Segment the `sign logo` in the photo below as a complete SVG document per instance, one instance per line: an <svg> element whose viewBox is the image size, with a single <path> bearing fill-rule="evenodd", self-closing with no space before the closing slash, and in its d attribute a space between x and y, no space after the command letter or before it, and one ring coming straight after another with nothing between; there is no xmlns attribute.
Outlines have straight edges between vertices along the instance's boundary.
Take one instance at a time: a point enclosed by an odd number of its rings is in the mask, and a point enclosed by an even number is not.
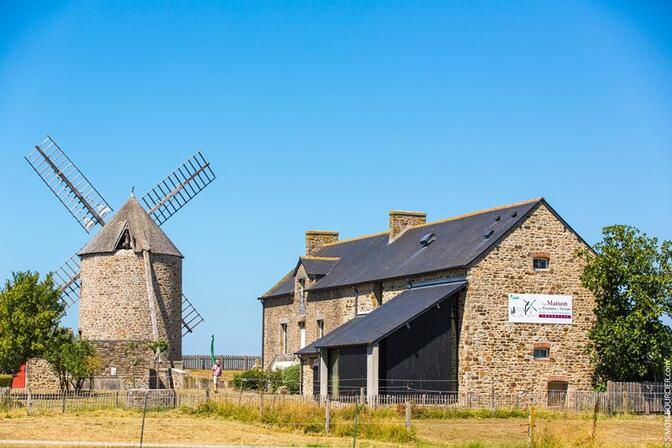
<svg viewBox="0 0 672 448"><path fill-rule="evenodd" d="M508 321L514 323L540 323L563 324L572 324L572 297L567 295L520 294L509 293L509 317Z"/></svg>

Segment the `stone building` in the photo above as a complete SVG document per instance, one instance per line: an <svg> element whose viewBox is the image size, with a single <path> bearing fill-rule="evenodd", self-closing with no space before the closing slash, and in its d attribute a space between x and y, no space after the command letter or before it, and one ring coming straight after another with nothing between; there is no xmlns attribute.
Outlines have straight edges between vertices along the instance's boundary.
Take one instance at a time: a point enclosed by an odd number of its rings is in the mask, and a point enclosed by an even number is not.
<svg viewBox="0 0 672 448"><path fill-rule="evenodd" d="M79 332L82 338L94 341L103 360L103 370L96 378L96 387L109 388L150 387L169 387L168 368L172 362L181 359L182 269L182 254L132 196L107 224L90 241L78 254L81 260L81 284L79 318ZM150 347L151 342L165 339L169 348L158 364Z"/></svg>
<svg viewBox="0 0 672 448"><path fill-rule="evenodd" d="M427 223L425 213L390 211L387 232L340 241L336 232L306 231L306 255L299 258L294 268L260 298L263 310L262 356L266 369L301 362L303 394L335 394L358 393L363 387L367 394L444 392L467 392L475 394L585 390L591 387L592 373L587 346L587 334L593 320L594 297L581 284L579 277L585 265L575 252L589 245L541 198Z"/></svg>

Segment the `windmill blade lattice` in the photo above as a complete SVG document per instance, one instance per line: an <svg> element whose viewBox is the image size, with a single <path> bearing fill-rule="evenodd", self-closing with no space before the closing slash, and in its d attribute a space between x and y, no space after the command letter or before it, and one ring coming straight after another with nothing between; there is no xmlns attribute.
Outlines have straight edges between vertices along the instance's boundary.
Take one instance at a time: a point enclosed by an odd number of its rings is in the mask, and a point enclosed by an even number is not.
<svg viewBox="0 0 672 448"><path fill-rule="evenodd" d="M182 295L182 337L193 331L195 327L204 322L204 318L200 314L186 297L187 296Z"/></svg>
<svg viewBox="0 0 672 448"><path fill-rule="evenodd" d="M157 224L161 225L183 207L216 178L209 164L199 151L143 196L141 200L150 215Z"/></svg>
<svg viewBox="0 0 672 448"><path fill-rule="evenodd" d="M79 299L80 285L80 267L79 258L77 255L73 255L60 267L54 272L54 280L61 292L61 299L65 304L67 308L73 305Z"/></svg>
<svg viewBox="0 0 672 448"><path fill-rule="evenodd" d="M31 166L81 226L88 233L97 225L104 225L104 216L109 213L112 209L84 175L55 142L51 137L47 136L44 141L35 147L25 158Z"/></svg>

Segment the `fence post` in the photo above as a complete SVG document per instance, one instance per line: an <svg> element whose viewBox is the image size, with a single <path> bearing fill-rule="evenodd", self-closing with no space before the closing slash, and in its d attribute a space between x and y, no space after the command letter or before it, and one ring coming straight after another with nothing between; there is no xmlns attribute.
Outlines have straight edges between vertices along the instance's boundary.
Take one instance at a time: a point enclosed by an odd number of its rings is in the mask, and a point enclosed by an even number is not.
<svg viewBox="0 0 672 448"><path fill-rule="evenodd" d="M65 413L66 405L67 389L66 389L62 391L63 395L62 402L62 413Z"/></svg>
<svg viewBox="0 0 672 448"><path fill-rule="evenodd" d="M365 400L364 389L365 389L364 387L360 387L360 395L359 400L360 404L365 404Z"/></svg>
<svg viewBox="0 0 672 448"><path fill-rule="evenodd" d="M409 431L411 430L411 413L412 415L411 409L411 405L410 401L406 401L405 404L405 422L406 430Z"/></svg>
<svg viewBox="0 0 672 448"><path fill-rule="evenodd" d="M205 389L206 403L209 402L210 398L210 389L208 388Z"/></svg>
<svg viewBox="0 0 672 448"><path fill-rule="evenodd" d="M534 430L535 426L535 410L534 406L529 405L528 424L528 448L534 448L535 442Z"/></svg>
<svg viewBox="0 0 672 448"><path fill-rule="evenodd" d="M491 404L492 414L495 415L496 411L495 394L495 390L494 383L492 383L491 388Z"/></svg>
<svg viewBox="0 0 672 448"><path fill-rule="evenodd" d="M599 408L599 395L596 396L596 397L594 409L593 414L592 430L591 435L591 447L595 447L596 432L597 420L597 416Z"/></svg>
<svg viewBox="0 0 672 448"><path fill-rule="evenodd" d="M142 448L143 444L144 434L145 419L147 406L148 396L149 392L145 392L145 396L143 408L142 422L141 427L140 444L140 448Z"/></svg>
<svg viewBox="0 0 672 448"><path fill-rule="evenodd" d="M115 394L115 408L118 408L119 406L119 391L117 390Z"/></svg>
<svg viewBox="0 0 672 448"><path fill-rule="evenodd" d="M328 396L326 397L325 406L325 431L328 435L330 432L330 401Z"/></svg>
<svg viewBox="0 0 672 448"><path fill-rule="evenodd" d="M28 387L27 402L27 412L29 416L32 412L32 394L31 389L32 388Z"/></svg>

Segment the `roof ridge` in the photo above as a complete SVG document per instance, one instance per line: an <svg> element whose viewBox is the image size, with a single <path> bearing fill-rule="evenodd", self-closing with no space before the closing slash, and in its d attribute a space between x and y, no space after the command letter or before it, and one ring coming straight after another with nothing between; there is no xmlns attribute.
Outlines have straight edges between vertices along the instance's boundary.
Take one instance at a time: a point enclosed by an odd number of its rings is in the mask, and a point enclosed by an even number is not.
<svg viewBox="0 0 672 448"><path fill-rule="evenodd" d="M411 227L408 230L429 226L464 218L478 215L490 212L514 207L532 203L544 200L543 196L526 200L479 210L458 215L442 219ZM368 238L389 234L390 230L371 234L366 234L358 237L354 237L330 243L323 244L321 247L326 247Z"/></svg>
<svg viewBox="0 0 672 448"><path fill-rule="evenodd" d="M308 256L300 256L300 259L317 260L333 261L340 260L341 257L331 256L310 256L306 255Z"/></svg>
<svg viewBox="0 0 672 448"><path fill-rule="evenodd" d="M378 236L385 235L389 233L389 231L383 231L385 232L380 232L371 234L367 234L360 236L337 241L336 242L328 243L321 245L320 248L330 246L338 245L338 244L350 242L363 239L372 238Z"/></svg>
<svg viewBox="0 0 672 448"><path fill-rule="evenodd" d="M500 210L502 210L519 206L537 202L544 200L544 197L537 197L532 199L521 201L504 205L497 206L476 211L462 214L451 217L438 220L430 222L420 225L411 227L409 230L428 226L456 220Z"/></svg>

